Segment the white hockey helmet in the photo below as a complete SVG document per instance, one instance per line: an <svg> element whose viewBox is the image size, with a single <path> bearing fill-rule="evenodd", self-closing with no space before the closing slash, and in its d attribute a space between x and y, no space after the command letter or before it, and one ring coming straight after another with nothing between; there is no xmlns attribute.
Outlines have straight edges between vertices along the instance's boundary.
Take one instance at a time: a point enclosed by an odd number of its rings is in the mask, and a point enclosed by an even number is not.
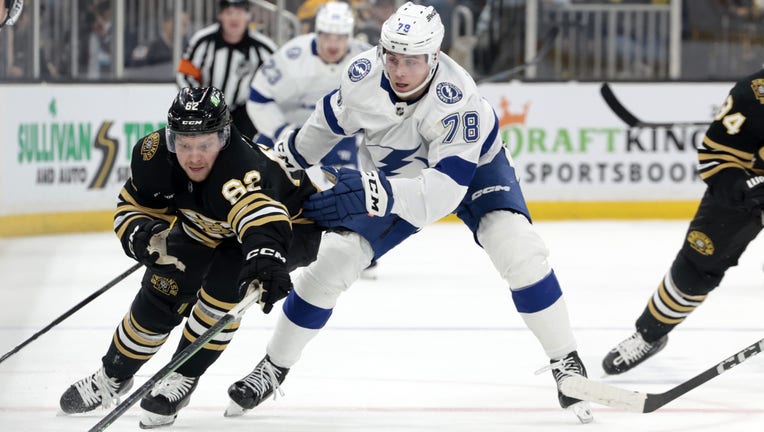
<svg viewBox="0 0 764 432"><path fill-rule="evenodd" d="M399 96L406 96L422 88L433 78L438 60L438 55L444 35L444 28L439 15L433 6L416 5L409 1L403 5L383 23L378 46L378 54L383 61L387 51L407 55L426 55L430 70L428 78L414 90L405 94L399 94Z"/></svg>
<svg viewBox="0 0 764 432"><path fill-rule="evenodd" d="M335 34L344 34L352 36L354 27L354 19L353 14L348 3L332 1L323 5L316 14L315 28L316 32L330 33Z"/></svg>
<svg viewBox="0 0 764 432"><path fill-rule="evenodd" d="M407 2L385 21L382 26L379 43L385 50L408 55L426 54L428 55L435 54L439 51L444 35L444 28L439 15L433 6L416 5L411 2Z"/></svg>

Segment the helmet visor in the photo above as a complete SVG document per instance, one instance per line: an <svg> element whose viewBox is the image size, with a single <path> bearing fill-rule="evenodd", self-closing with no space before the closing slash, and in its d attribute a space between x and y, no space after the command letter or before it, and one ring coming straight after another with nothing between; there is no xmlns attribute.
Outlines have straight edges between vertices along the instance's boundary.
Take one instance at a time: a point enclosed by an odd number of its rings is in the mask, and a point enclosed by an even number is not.
<svg viewBox="0 0 764 432"><path fill-rule="evenodd" d="M196 132L192 133L175 131L168 127L166 129L166 141L168 150L173 153L189 151L198 151L202 152L215 151L221 151L226 145L230 137L230 125L226 125L221 130L210 132Z"/></svg>

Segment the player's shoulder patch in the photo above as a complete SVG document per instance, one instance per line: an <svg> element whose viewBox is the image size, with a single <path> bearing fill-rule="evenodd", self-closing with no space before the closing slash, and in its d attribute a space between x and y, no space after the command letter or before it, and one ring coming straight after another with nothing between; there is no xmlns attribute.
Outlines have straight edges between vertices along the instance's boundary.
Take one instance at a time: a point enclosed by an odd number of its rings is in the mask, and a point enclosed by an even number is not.
<svg viewBox="0 0 764 432"><path fill-rule="evenodd" d="M293 46L295 47L288 48L285 54L288 59L292 59L292 60L297 58L301 55L302 49L298 46Z"/></svg>
<svg viewBox="0 0 764 432"><path fill-rule="evenodd" d="M754 96L760 104L764 104L764 78L756 78L751 81L751 88L753 92Z"/></svg>
<svg viewBox="0 0 764 432"><path fill-rule="evenodd" d="M153 132L153 133L145 137L141 145L141 154L144 161L147 161L153 158L157 151L160 141L160 136L158 132Z"/></svg>
<svg viewBox="0 0 764 432"><path fill-rule="evenodd" d="M370 73L372 66L370 60L366 58L360 58L351 63L348 70L348 75L349 79L353 82L358 82Z"/></svg>
<svg viewBox="0 0 764 432"><path fill-rule="evenodd" d="M439 99L445 103L450 104L454 104L460 101L463 97L463 92L455 85L449 82L443 82L437 83L436 89L436 93Z"/></svg>

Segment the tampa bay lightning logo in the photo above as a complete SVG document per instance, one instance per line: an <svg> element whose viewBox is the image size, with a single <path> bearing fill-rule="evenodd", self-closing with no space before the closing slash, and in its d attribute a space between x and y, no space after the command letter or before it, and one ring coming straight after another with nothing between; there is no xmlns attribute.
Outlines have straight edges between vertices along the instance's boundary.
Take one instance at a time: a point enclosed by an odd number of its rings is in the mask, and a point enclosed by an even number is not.
<svg viewBox="0 0 764 432"><path fill-rule="evenodd" d="M301 53L301 48L299 47L292 47L287 50L286 54L287 58L291 59L295 59L299 57Z"/></svg>
<svg viewBox="0 0 764 432"><path fill-rule="evenodd" d="M362 58L353 62L350 66L348 70L348 74L349 78L352 82L357 82L364 78L371 70L371 63L367 58Z"/></svg>
<svg viewBox="0 0 764 432"><path fill-rule="evenodd" d="M462 91L453 84L448 82L442 82L437 85L436 89L436 93L439 98L445 103L449 104L453 104L458 102L462 99L463 95Z"/></svg>

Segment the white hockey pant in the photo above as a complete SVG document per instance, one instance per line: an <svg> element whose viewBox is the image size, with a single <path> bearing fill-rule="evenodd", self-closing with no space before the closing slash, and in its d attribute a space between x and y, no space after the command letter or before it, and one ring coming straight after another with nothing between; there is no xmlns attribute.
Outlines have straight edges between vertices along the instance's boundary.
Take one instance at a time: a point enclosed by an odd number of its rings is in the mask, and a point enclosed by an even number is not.
<svg viewBox="0 0 764 432"><path fill-rule="evenodd" d="M359 278L361 271L369 265L373 257L373 251L369 243L361 236L352 232L341 233L327 232L323 236L316 261L304 268L294 279L294 293L311 307L324 309L328 315L334 307L340 295L345 291ZM275 330L267 348L267 352L272 362L281 367L291 367L297 362L303 349L311 339L317 335L324 323L317 328L309 328L293 322L284 312L283 307L279 312Z"/></svg>
<svg viewBox="0 0 764 432"><path fill-rule="evenodd" d="M571 329L567 308L562 295L550 304L545 304L544 296L551 291L559 292L559 286L548 260L549 252L544 242L524 216L506 210L488 212L481 220L477 232L477 238L503 279L507 282L513 293L513 299L525 323L538 339L547 355L553 359L557 359L576 349L576 342ZM520 297L534 298L537 303L541 305L538 310L522 307L517 303Z"/></svg>

